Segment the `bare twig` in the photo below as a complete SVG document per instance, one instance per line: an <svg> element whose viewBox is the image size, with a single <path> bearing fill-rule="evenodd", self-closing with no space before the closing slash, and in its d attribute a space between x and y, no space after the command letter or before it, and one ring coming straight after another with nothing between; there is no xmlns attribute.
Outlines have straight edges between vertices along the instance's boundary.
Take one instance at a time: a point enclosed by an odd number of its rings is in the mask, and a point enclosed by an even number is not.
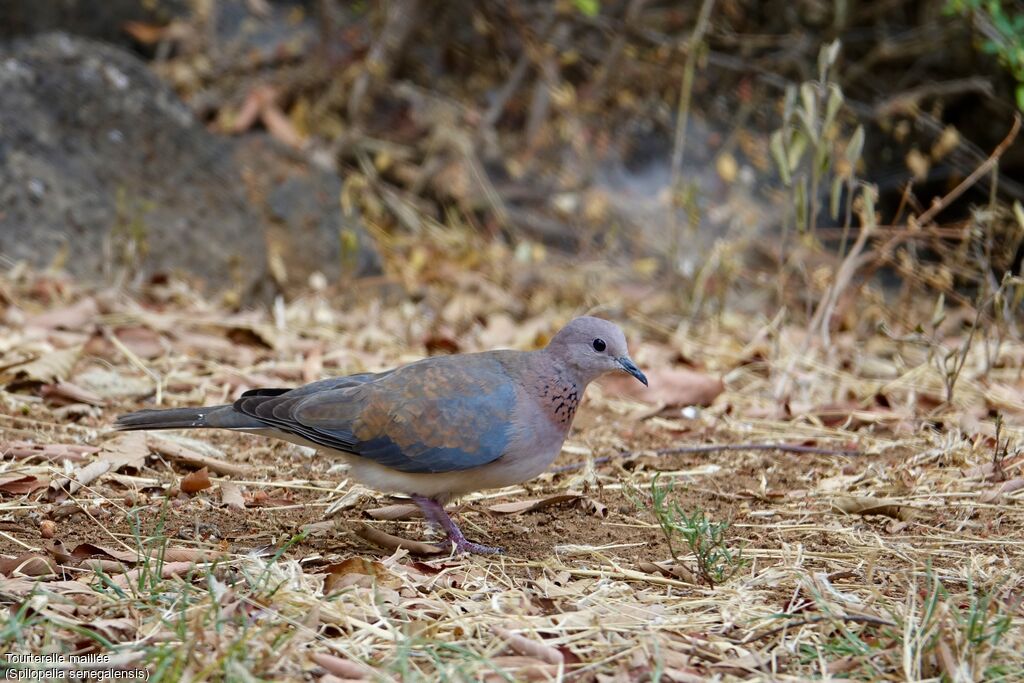
<svg viewBox="0 0 1024 683"><path fill-rule="evenodd" d="M628 451L616 456L603 456L590 460L594 464L601 464L615 460L628 460L647 455L660 456L682 454L695 454L734 451L776 451L788 453L793 453L823 455L858 456L863 455L862 451L847 449L834 449L796 444L743 443L734 444L705 444L659 449L651 451ZM568 465L553 468L549 471L557 473L576 470L585 467L587 463L573 463Z"/></svg>
<svg viewBox="0 0 1024 683"><path fill-rule="evenodd" d="M930 208L913 221L918 225L924 225L928 223L986 174L997 164L1000 158L1014 141L1021 126L1021 117L1019 111L1015 116L1011 130L1004 139L993 151L989 157L966 178L945 196L934 202Z"/></svg>

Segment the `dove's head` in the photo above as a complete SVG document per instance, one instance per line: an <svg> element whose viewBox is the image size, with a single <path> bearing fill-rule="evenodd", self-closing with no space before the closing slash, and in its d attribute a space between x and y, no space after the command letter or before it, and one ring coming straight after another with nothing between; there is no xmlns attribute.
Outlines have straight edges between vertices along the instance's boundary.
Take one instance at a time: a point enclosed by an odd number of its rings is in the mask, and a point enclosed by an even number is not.
<svg viewBox="0 0 1024 683"><path fill-rule="evenodd" d="M628 373L644 384L648 384L648 380L629 357L625 336L618 326L606 320L588 316L573 319L552 338L547 348L556 358L570 367L585 383L609 372L620 371Z"/></svg>

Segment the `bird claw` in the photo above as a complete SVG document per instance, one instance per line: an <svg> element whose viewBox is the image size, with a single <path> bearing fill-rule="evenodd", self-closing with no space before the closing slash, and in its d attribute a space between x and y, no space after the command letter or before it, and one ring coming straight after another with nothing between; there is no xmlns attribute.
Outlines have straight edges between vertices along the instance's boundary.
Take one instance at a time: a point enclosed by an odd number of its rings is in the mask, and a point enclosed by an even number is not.
<svg viewBox="0 0 1024 683"><path fill-rule="evenodd" d="M443 529L447 536L449 541L454 547L457 554L503 554L503 550L498 547L487 546L473 542L467 540L458 526L451 518L440 503L433 499L426 497L413 495L412 499L418 504L427 519Z"/></svg>
<svg viewBox="0 0 1024 683"><path fill-rule="evenodd" d="M469 541L463 538L463 539L451 541L455 547L456 554L504 554L504 550L499 547L489 546Z"/></svg>

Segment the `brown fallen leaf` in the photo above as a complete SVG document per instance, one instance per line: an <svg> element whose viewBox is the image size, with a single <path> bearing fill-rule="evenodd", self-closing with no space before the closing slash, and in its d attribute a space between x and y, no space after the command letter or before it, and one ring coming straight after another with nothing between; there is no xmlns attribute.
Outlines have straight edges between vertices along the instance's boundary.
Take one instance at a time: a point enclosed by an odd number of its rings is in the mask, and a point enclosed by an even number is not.
<svg viewBox="0 0 1024 683"><path fill-rule="evenodd" d="M221 481L219 484L222 504L229 508L241 510L245 508L245 501L241 489L238 485L231 482Z"/></svg>
<svg viewBox="0 0 1024 683"><path fill-rule="evenodd" d="M355 533L366 541L390 550L405 549L416 555L438 555L447 551L443 548L423 542L397 537L365 524L356 527Z"/></svg>
<svg viewBox="0 0 1024 683"><path fill-rule="evenodd" d="M74 471L71 477L62 476L50 482L48 496L52 499L56 499L65 495L72 495L82 488L88 486L111 469L111 463L103 460L98 460Z"/></svg>
<svg viewBox="0 0 1024 683"><path fill-rule="evenodd" d="M667 408L690 406L709 406L724 390L725 386L720 378L684 368L653 369L646 373L649 381L649 387L644 386L631 377L617 374L606 377L599 381L602 386L608 388L611 395L624 395L637 400Z"/></svg>
<svg viewBox="0 0 1024 683"><path fill-rule="evenodd" d="M1004 495L1009 494L1024 488L1024 478L1015 478L1002 483L1000 486L989 489L985 491L979 496L979 500L984 503L990 503L996 501Z"/></svg>
<svg viewBox="0 0 1024 683"><path fill-rule="evenodd" d="M73 347L51 351L43 354L32 360L7 367L0 374L0 384L9 384L13 382L32 382L51 383L68 378L79 358L83 346L79 345Z"/></svg>
<svg viewBox="0 0 1024 683"><path fill-rule="evenodd" d="M150 452L145 435L141 432L130 432L118 435L104 443L102 450L99 456L102 461L110 462L111 472L116 472L126 467L130 467L134 469L141 469Z"/></svg>
<svg viewBox="0 0 1024 683"><path fill-rule="evenodd" d="M369 509L363 511L370 517L377 520L395 521L398 520L404 520L423 517L422 512L416 504L394 504L381 507Z"/></svg>
<svg viewBox="0 0 1024 683"><path fill-rule="evenodd" d="M543 499L535 499L492 505L487 508L490 512L501 514L522 514L538 510L565 502L578 500L582 497L582 493L570 491L566 493L554 495Z"/></svg>
<svg viewBox="0 0 1024 683"><path fill-rule="evenodd" d="M69 552L63 542L59 539L53 539L44 544L44 548L51 558L59 564L64 565L73 565L77 564L77 558Z"/></svg>
<svg viewBox="0 0 1024 683"><path fill-rule="evenodd" d="M971 680L972 676L965 676L966 672L959 664L959 659L954 653L956 646L956 642L947 632L948 627L943 628L936 643L936 650L939 667L946 676L946 679L952 681ZM955 644L951 647L950 642Z"/></svg>
<svg viewBox="0 0 1024 683"><path fill-rule="evenodd" d="M77 559L81 560L97 558L104 559L112 559L127 563L136 563L146 559L136 550L122 550L92 543L82 543L73 548L70 554ZM170 546L159 548L154 548L149 551L149 558L161 558L166 562L188 562L193 563L213 560L221 554L201 549Z"/></svg>
<svg viewBox="0 0 1024 683"><path fill-rule="evenodd" d="M303 383L309 383L314 381L320 377L323 370L323 347L322 343L317 343L309 352L305 357L302 365L301 374L301 379Z"/></svg>
<svg viewBox="0 0 1024 683"><path fill-rule="evenodd" d="M80 330L95 322L99 309L96 301L91 297L86 297L69 306L50 310L27 319L24 326L31 328Z"/></svg>
<svg viewBox="0 0 1024 683"><path fill-rule="evenodd" d="M212 483L209 478L209 473L208 468L204 467L199 470L193 472L184 477L181 481L180 487L182 491L188 494L192 494L211 487Z"/></svg>
<svg viewBox="0 0 1024 683"><path fill-rule="evenodd" d="M580 505L587 514L602 518L607 518L609 514L608 506L593 498L587 497L580 500Z"/></svg>
<svg viewBox="0 0 1024 683"><path fill-rule="evenodd" d="M246 494L244 497L247 502L247 506L254 507L272 507L286 505L290 505L294 502L289 491L275 491L279 495L274 495L264 490L260 489Z"/></svg>
<svg viewBox="0 0 1024 683"><path fill-rule="evenodd" d="M914 514L912 508L895 500L868 496L866 497L839 497L833 500L832 510L846 514L869 515L882 515L903 521L910 521Z"/></svg>
<svg viewBox="0 0 1024 683"><path fill-rule="evenodd" d="M174 461L193 466L205 468L218 474L242 477L251 474L251 470L247 467L228 462L212 457L197 453L185 447L161 437L149 435L147 441L150 448L165 457Z"/></svg>
<svg viewBox="0 0 1024 683"><path fill-rule="evenodd" d="M510 676L513 681L553 681L558 679L558 665L545 662L539 658L521 655L504 655L490 658L489 663L498 673L487 675L482 680L486 683L496 683L508 681Z"/></svg>
<svg viewBox="0 0 1024 683"><path fill-rule="evenodd" d="M51 559L43 555L29 552L13 558L0 558L0 574L7 576L31 576L36 577L56 574L56 567Z"/></svg>
<svg viewBox="0 0 1024 683"><path fill-rule="evenodd" d="M9 457L20 460L38 460L52 462L62 460L73 462L80 462L86 460L85 456L100 451L98 447L73 444L40 444L27 441L0 441L0 457Z"/></svg>
<svg viewBox="0 0 1024 683"><path fill-rule="evenodd" d="M11 495L21 495L29 493L42 488L46 488L50 481L36 478L35 476L23 476L21 477L9 478L0 480L0 493Z"/></svg>
<svg viewBox="0 0 1024 683"><path fill-rule="evenodd" d="M287 115L280 109L276 103L272 102L265 106L261 114L261 120L269 133L279 141L295 149L303 149L306 145L306 139L293 124Z"/></svg>
<svg viewBox="0 0 1024 683"><path fill-rule="evenodd" d="M80 561L77 566L80 568L92 571L95 573L100 573L110 575L124 573L128 568L124 563L117 561L98 558L93 558Z"/></svg>
<svg viewBox="0 0 1024 683"><path fill-rule="evenodd" d="M337 528L336 522L331 520L323 520L323 521L307 524L300 527L300 531L310 537L314 537L330 533L336 532Z"/></svg>
<svg viewBox="0 0 1024 683"><path fill-rule="evenodd" d="M671 578L695 585L701 585L701 583L690 569L676 562L672 561L665 563L656 563L645 561L638 562L638 569L646 573L660 575L667 578Z"/></svg>
<svg viewBox="0 0 1024 683"><path fill-rule="evenodd" d="M59 381L54 383L46 384L40 387L40 393L50 404L64 405L70 403L82 403L95 406L105 406L105 400L93 392L66 381Z"/></svg>
<svg viewBox="0 0 1024 683"><path fill-rule="evenodd" d="M964 477L973 479L978 478L990 479L997 474L996 469L993 463L990 461L980 465L960 471ZM1004 459L1000 464L1000 468L1005 472L1010 472L1016 468L1024 464L1024 454Z"/></svg>
<svg viewBox="0 0 1024 683"><path fill-rule="evenodd" d="M769 664L769 660L757 653L752 652L745 655L723 659L719 661L710 663L711 667L739 675L746 674L751 672L765 669Z"/></svg>
<svg viewBox="0 0 1024 683"><path fill-rule="evenodd" d="M559 650L540 641L527 638L504 628L495 626L491 629L495 634L504 640L512 650L522 655L536 658L548 664L558 665L564 663L564 656Z"/></svg>
<svg viewBox="0 0 1024 683"><path fill-rule="evenodd" d="M374 674L374 670L370 667L364 664L330 654L324 653L311 653L310 658L313 662L331 674L346 679L361 679L370 677Z"/></svg>
<svg viewBox="0 0 1024 683"><path fill-rule="evenodd" d="M169 347L159 333L147 327L137 326L117 328L114 332L114 336L135 355L143 359L152 359L163 355Z"/></svg>
<svg viewBox="0 0 1024 683"><path fill-rule="evenodd" d="M185 574L198 567L195 562L180 561L182 562L165 562L160 565L160 578L169 578ZM151 580L148 575L152 572L152 568L140 567L131 570L121 575L116 576L112 578L113 583L123 588L127 588L138 582L140 576L147 573L147 581Z"/></svg>
<svg viewBox="0 0 1024 683"><path fill-rule="evenodd" d="M347 587L368 580L365 585L371 585L375 583L383 585L398 585L401 581L379 562L360 557L353 557L336 564L332 564L325 568L324 589L325 595L329 595Z"/></svg>

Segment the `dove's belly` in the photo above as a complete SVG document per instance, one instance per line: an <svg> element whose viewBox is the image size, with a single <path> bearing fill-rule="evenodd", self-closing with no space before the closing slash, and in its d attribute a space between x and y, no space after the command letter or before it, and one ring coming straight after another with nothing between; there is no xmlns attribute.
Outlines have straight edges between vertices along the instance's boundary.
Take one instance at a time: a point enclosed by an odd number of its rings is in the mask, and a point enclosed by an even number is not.
<svg viewBox="0 0 1024 683"><path fill-rule="evenodd" d="M532 479L544 472L559 454L567 433L567 427L554 424L547 420L516 421L512 424L530 424L530 429L512 429L510 441L503 455L497 459L484 465L456 471L435 473L411 473L395 470L365 458L344 453L335 453L350 465L350 475L364 485L378 490L430 497L441 501L478 490L506 487Z"/></svg>

